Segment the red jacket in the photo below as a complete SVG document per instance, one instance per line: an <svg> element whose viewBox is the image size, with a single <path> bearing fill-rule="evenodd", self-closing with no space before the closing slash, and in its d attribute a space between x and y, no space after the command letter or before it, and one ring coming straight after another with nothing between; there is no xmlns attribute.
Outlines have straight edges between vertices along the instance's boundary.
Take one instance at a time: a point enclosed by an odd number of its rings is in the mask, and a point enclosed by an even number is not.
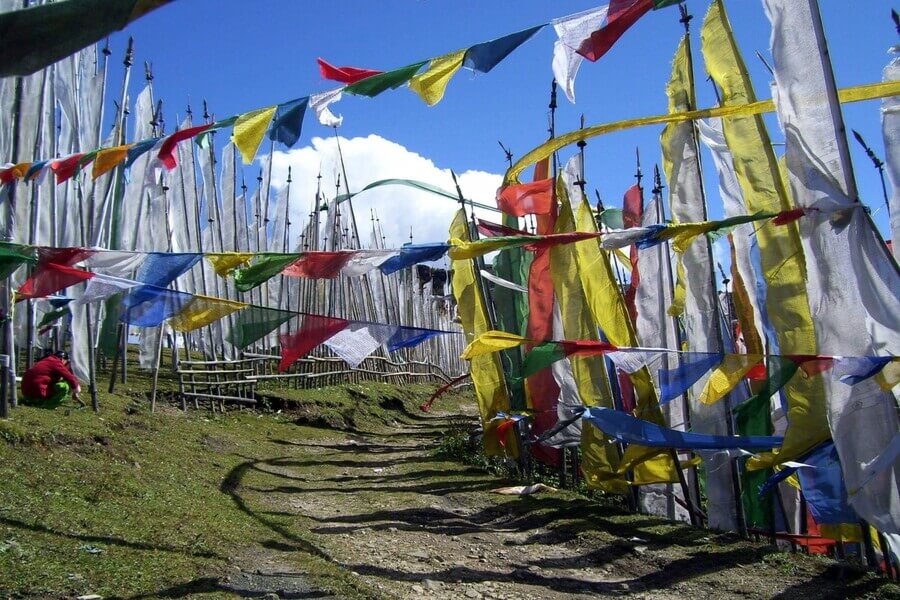
<svg viewBox="0 0 900 600"><path fill-rule="evenodd" d="M62 381L67 382L75 392L80 391L80 385L78 380L66 365L61 358L52 355L36 362L22 377L22 392L25 397L35 399L46 399L49 395L48 391L53 384Z"/></svg>

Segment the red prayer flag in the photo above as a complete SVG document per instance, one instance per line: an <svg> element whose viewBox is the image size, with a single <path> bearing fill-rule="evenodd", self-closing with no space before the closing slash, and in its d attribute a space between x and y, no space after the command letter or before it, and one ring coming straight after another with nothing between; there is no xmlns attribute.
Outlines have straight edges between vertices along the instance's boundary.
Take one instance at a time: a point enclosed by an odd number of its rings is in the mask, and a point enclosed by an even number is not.
<svg viewBox="0 0 900 600"><path fill-rule="evenodd" d="M159 159L168 170L174 169L177 165L177 159L173 153L177 143L199 135L213 126L207 124L177 131L168 137L162 142L158 156Z"/></svg>
<svg viewBox="0 0 900 600"><path fill-rule="evenodd" d="M17 291L18 299L46 297L68 287L92 278L94 274L83 270L51 263L46 263L39 266Z"/></svg>
<svg viewBox="0 0 900 600"><path fill-rule="evenodd" d="M50 263L69 267L95 254L94 250L83 248L75 247L53 248L46 247L38 249L38 261L39 265Z"/></svg>
<svg viewBox="0 0 900 600"><path fill-rule="evenodd" d="M331 252L317 251L306 254L283 270L282 274L293 277L301 277L311 279L329 279L337 277L342 269L352 257L353 252Z"/></svg>
<svg viewBox="0 0 900 600"><path fill-rule="evenodd" d="M765 364L761 362L753 367L747 372L745 376L748 380L755 381L765 381L767 378L767 369Z"/></svg>
<svg viewBox="0 0 900 600"><path fill-rule="evenodd" d="M298 359L311 351L317 346L348 326L350 321L342 319L316 315L304 315L302 325L299 330L291 334L283 334L279 336L281 347L281 359L278 372L283 372Z"/></svg>
<svg viewBox="0 0 900 600"><path fill-rule="evenodd" d="M522 184L510 185L500 189L497 196L497 205L500 210L507 214L518 217L524 216L528 214L547 215L551 213L553 201L553 178Z"/></svg>
<svg viewBox="0 0 900 600"><path fill-rule="evenodd" d="M553 234L545 236L541 239L527 245L525 249L534 250L545 248L549 248L558 245L572 243L602 236L597 232L565 232L567 233Z"/></svg>
<svg viewBox="0 0 900 600"><path fill-rule="evenodd" d="M330 64L321 58L317 58L321 75L326 79L336 81L347 84L352 84L372 76L383 73L383 71L352 67L347 66L341 67L337 67Z"/></svg>
<svg viewBox="0 0 900 600"><path fill-rule="evenodd" d="M641 226L643 214L643 202L642 191L639 185L635 184L625 192L623 203L623 223L626 229ZM625 293L625 302L633 327L636 327L637 311L635 301L636 293L640 280L640 275L638 267L638 252L635 245L630 246L631 277L629 286Z"/></svg>
<svg viewBox="0 0 900 600"><path fill-rule="evenodd" d="M652 0L611 0L607 15L606 23L599 29L593 32L578 48L577 53L591 61L595 61L602 57L629 28L641 17L652 9L654 5Z"/></svg>
<svg viewBox="0 0 900 600"><path fill-rule="evenodd" d="M528 232L504 225L495 223L478 218L477 223L478 231L483 235L487 237L506 236L525 236L530 235Z"/></svg>
<svg viewBox="0 0 900 600"><path fill-rule="evenodd" d="M84 153L77 153L51 163L51 170L55 173L57 184L60 184L73 177L78 167L79 160L84 156Z"/></svg>
<svg viewBox="0 0 900 600"><path fill-rule="evenodd" d="M558 342L565 352L566 356L587 356L600 355L618 350L618 347L607 342L603 341L598 341L583 340L579 341L562 341Z"/></svg>
<svg viewBox="0 0 900 600"><path fill-rule="evenodd" d="M527 327L527 336L534 340L542 340L553 339L553 320L554 288L550 273L550 249L546 246L536 250L529 272L528 287L529 313ZM557 407L560 391L550 369L544 369L526 379L530 397L531 407L535 412L533 420L532 432L538 436L554 427L557 422ZM552 179L547 179L549 172L549 161L545 159L534 166L534 183L523 185L546 186L546 210L537 213L537 234L548 235L555 231L556 213L552 200ZM534 457L542 462L555 466L559 464L561 454L559 450L536 442L529 447ZM531 350L536 344L526 344L526 350Z"/></svg>
<svg viewBox="0 0 900 600"><path fill-rule="evenodd" d="M796 208L789 210L783 211L776 216L771 222L775 225L785 225L794 222L806 214L806 208Z"/></svg>
<svg viewBox="0 0 900 600"><path fill-rule="evenodd" d="M811 355L785 355L786 358L797 364L808 378L829 369L833 366L833 356Z"/></svg>

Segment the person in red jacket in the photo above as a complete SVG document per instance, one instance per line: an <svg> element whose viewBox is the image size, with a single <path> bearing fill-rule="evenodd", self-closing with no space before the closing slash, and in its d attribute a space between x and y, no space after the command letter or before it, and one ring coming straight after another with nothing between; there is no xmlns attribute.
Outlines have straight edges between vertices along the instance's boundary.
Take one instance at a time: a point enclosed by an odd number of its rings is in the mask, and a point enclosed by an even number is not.
<svg viewBox="0 0 900 600"><path fill-rule="evenodd" d="M84 406L79 397L80 389L80 383L69 368L68 353L59 351L38 361L23 374L22 383L23 404L52 409L60 405L70 394L74 400Z"/></svg>

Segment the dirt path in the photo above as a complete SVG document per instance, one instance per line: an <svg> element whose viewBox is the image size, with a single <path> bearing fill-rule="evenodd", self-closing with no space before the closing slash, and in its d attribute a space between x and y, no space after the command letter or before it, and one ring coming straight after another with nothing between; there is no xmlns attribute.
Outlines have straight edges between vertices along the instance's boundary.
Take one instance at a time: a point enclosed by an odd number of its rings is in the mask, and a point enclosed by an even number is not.
<svg viewBox="0 0 900 600"><path fill-rule="evenodd" d="M341 434L322 440L285 439L271 441L284 451L281 456L253 461L226 486L240 505L263 521L276 515L298 520L309 535L296 536L273 524L275 538L266 549L269 562L273 552L303 551L321 556L358 576L364 586L385 597L418 598L570 598L574 596L619 595L640 598L794 598L813 593L818 598L878 595L879 584L858 571L840 569L827 560L780 553L764 543L753 544L731 536L713 534L639 515L629 515L566 492L514 498L489 493L504 483L487 474L433 457L432 448L449 423L446 416L406 425L386 434ZM318 597L316 591L282 590L280 597Z"/></svg>

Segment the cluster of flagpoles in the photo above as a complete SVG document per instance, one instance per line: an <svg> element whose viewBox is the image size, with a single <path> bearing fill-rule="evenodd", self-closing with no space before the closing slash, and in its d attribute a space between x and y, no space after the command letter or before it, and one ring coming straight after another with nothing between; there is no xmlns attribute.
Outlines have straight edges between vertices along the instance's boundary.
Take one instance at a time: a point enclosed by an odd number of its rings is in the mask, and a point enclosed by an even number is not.
<svg viewBox="0 0 900 600"><path fill-rule="evenodd" d="M900 439L894 390L897 382L898 269L855 189L839 102L884 97L888 107L897 91L896 70L887 69L885 83L838 91L833 80L816 2L763 1L773 27L775 102L756 102L721 1L715 0L703 23L703 52L722 106L701 111L696 108L688 13L681 7L686 33L677 52L669 85L670 114L575 130L552 138L511 165L497 203L506 215L503 225L488 223L467 232L454 223L449 236L466 236L452 252L455 285L488 452L530 456L545 463L566 466L565 449L580 448L580 468L589 486L617 493L638 488L637 502L648 512L729 530L804 533L813 526L827 539L864 542L871 551L870 523L889 569L900 540L897 482ZM657 170L651 201L645 205L639 165L637 185L627 193L622 214L606 213L595 223L584 191L583 154L587 139L605 133L654 123L667 124L661 140L672 222L666 222L662 181ZM711 243L715 228L705 225L707 200L700 165L700 142L711 149L727 218L733 227L731 289L719 295ZM526 214L537 217L538 233L581 236L570 244L543 248L538 244L500 254L489 277L465 279L458 273L482 270L464 250L504 238L473 239L477 234L509 236ZM780 168L759 114L775 110L787 135L786 163ZM559 169L556 152L576 142L581 152ZM890 108L884 111L889 161L896 142ZM521 307L518 313L490 301L489 289ZM632 244L627 265L609 250ZM752 225L754 215L779 222L783 227ZM534 182L519 183L520 173L535 164ZM619 216L626 229L609 233L605 226ZM823 65L808 76L798 77L808 64ZM783 481L796 476L801 493ZM611 247L603 241L619 238L629 242ZM531 267L509 269L517 261L531 262Z"/></svg>

